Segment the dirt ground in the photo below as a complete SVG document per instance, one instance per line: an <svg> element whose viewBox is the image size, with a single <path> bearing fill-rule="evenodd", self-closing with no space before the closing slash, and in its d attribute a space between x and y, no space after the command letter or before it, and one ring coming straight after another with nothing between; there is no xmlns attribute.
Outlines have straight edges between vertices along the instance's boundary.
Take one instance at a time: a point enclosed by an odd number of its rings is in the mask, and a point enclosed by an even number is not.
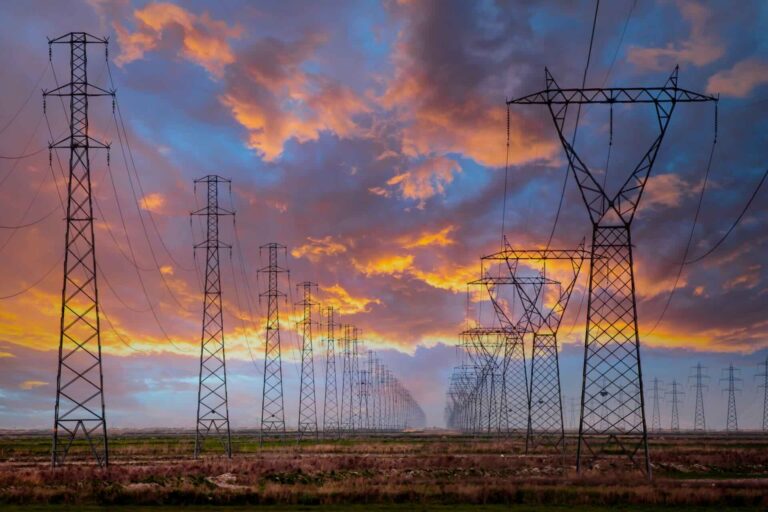
<svg viewBox="0 0 768 512"><path fill-rule="evenodd" d="M0 504L4 510L34 505L44 510L69 506L72 510L112 505L174 508L191 505L205 507L269 505L269 510L335 510L462 510L471 505L480 510L538 510L543 506L574 510L650 510L684 506L693 510L768 509L768 437L759 435L717 436L653 436L650 447L653 475L651 481L623 455L602 456L577 474L575 463L575 439L567 438L566 452L525 453L525 440L469 437L446 433L418 433L296 443L294 439L260 445L256 433L239 433L233 437L233 459L228 459L209 449L201 459L192 459L193 439L188 433L143 433L118 433L110 438L110 466L103 470L76 454L65 467L50 469L50 438L44 434L0 434Z"/></svg>

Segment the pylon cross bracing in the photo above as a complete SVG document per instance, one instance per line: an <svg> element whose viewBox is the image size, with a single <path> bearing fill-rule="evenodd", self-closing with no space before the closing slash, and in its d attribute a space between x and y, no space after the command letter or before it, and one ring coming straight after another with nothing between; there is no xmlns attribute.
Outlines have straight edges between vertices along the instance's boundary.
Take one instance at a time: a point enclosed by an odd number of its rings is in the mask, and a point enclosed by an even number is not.
<svg viewBox="0 0 768 512"><path fill-rule="evenodd" d="M593 230L590 264L589 295L585 344L581 414L577 455L577 470L587 457L591 459L612 453L611 445L615 445L651 477L651 467L648 447L637 319L631 233L631 225L676 104L686 102L716 102L717 98L678 88L678 72L676 68L663 87L564 89L557 84L549 70L545 70L545 90L513 100L506 104L534 104L548 107L560 140L591 220ZM654 105L658 124L658 135L618 191L610 195L568 141L564 128L569 106L591 104L633 104L638 103Z"/></svg>
<svg viewBox="0 0 768 512"><path fill-rule="evenodd" d="M104 90L88 81L88 45L107 45L107 39L99 38L83 32L73 32L49 41L49 56L53 45L68 45L70 52L70 81L52 90L43 92L43 96L64 97L69 99L69 135L63 139L49 142L49 150L64 149L69 151L64 269L61 306L54 428L53 432L52 465L56 467L64 463L71 449L88 451L100 466L108 466L109 457L103 381L101 340L93 211L90 149L108 149L109 145L89 136L89 98L97 96L115 96L114 91Z"/></svg>
<svg viewBox="0 0 768 512"><path fill-rule="evenodd" d="M222 248L231 249L230 245L219 241L219 218L223 216L231 216L235 213L219 206L219 184L231 184L230 180L217 175L209 175L194 181L195 185L202 184L206 189L207 205L191 214L204 217L206 226L206 240L196 245L195 250L204 250L206 255L205 283L203 301L203 311L196 430L194 454L196 458L203 449L208 438L214 438L220 443L226 455L231 457L231 435L229 417L224 332L219 253Z"/></svg>
<svg viewBox="0 0 768 512"><path fill-rule="evenodd" d="M312 310L318 304L312 301L312 289L317 288L317 284L310 282L304 282L297 285L302 291L303 297L300 304L303 310L303 316L301 322L302 341L301 352L301 369L299 401L298 430L298 439L308 436L318 438L318 430L316 404L315 379L313 349L313 329Z"/></svg>
<svg viewBox="0 0 768 512"><path fill-rule="evenodd" d="M284 409L282 362L280 330L279 302L281 298L286 299L286 294L279 290L279 275L289 271L278 264L279 253L283 252L287 256L287 250L285 246L278 243L271 243L260 247L260 251L266 250L268 254L268 265L258 271L266 274L268 279L268 290L260 294L260 298L266 298L268 306L267 322L265 328L265 353L262 396L262 407L260 437L261 442L268 436L284 436L286 431Z"/></svg>

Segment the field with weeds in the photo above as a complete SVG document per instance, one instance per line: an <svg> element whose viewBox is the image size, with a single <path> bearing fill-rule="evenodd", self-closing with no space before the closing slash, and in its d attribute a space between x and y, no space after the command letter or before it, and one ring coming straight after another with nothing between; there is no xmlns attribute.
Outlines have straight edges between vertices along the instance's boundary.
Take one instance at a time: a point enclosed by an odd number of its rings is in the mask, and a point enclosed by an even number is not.
<svg viewBox="0 0 768 512"><path fill-rule="evenodd" d="M33 506L33 510L98 510L104 506L144 506L147 511L193 505L214 511L226 505L234 510L259 503L266 510L339 510L343 511L414 510L507 510L511 504L520 511L541 509L645 511L684 506L690 510L765 510L768 506L768 437L754 435L722 436L659 436L651 439L652 482L623 457L601 458L578 474L575 467L575 439L568 438L567 453L526 454L524 439L477 438L448 434L405 434L383 437L301 442L290 440L260 444L256 433L239 433L233 437L233 459L215 454L213 444L201 459L192 459L193 437L186 433L117 433L110 438L111 465L103 471L75 455L67 466L51 471L49 459L50 439L45 435L6 433L0 437L0 504L4 510Z"/></svg>

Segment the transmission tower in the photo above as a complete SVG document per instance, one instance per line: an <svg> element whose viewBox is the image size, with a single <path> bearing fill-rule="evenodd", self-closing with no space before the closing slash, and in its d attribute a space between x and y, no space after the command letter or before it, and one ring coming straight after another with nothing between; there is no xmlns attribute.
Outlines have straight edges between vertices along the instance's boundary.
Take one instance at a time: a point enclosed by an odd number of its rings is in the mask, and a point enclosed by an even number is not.
<svg viewBox="0 0 768 512"><path fill-rule="evenodd" d="M336 359L335 352L335 328L336 326L333 307L326 308L326 360L325 383L325 389L323 411L323 431L325 435L332 431L334 436L338 436L340 432L339 409L337 386Z"/></svg>
<svg viewBox="0 0 768 512"><path fill-rule="evenodd" d="M362 428L363 386L362 385L360 361L359 339L361 331L356 327L352 327L351 349L352 367L353 396L352 398L352 413L351 422L355 431Z"/></svg>
<svg viewBox="0 0 768 512"><path fill-rule="evenodd" d="M301 288L303 293L303 299L299 304L303 309L303 317L301 322L302 334L301 360L300 397L299 404L298 427L297 435L299 440L307 434L317 437L318 433L316 407L315 381L313 355L312 310L317 304L312 301L312 288L317 289L317 284L310 282L299 283L296 288Z"/></svg>
<svg viewBox="0 0 768 512"><path fill-rule="evenodd" d="M665 86L656 88L561 89L547 69L545 72L546 90L511 101L506 104L538 104L547 106L577 183L592 223L593 232L582 392L581 416L577 454L577 470L581 469L584 456L612 453L611 443L615 445L651 477L651 467L648 449L633 270L631 225L676 104L684 102L715 102L717 98L678 88L678 71L676 67ZM569 106L591 104L632 104L636 103L653 104L658 122L658 135L617 193L609 196L601 182L585 164L565 136L565 122ZM624 404L617 401L619 389L624 391ZM604 377L608 383L607 389L602 389L600 383ZM636 458L639 451L642 457L642 464ZM619 417L619 409L624 409L624 415Z"/></svg>
<svg viewBox="0 0 768 512"><path fill-rule="evenodd" d="M656 433L660 432L661 428L661 423L659 401L659 382L658 378L653 378L653 387L652 398L653 402L652 423L652 431Z"/></svg>
<svg viewBox="0 0 768 512"><path fill-rule="evenodd" d="M510 338L518 343L521 353L518 358L525 359L522 350L522 336L528 332L533 334L530 387L525 388L525 409L522 414L526 421L526 450L532 450L541 445L564 449L565 434L559 370L557 333L564 313L575 285L585 256L583 242L576 250L520 250L512 248L504 238L504 250L482 258L482 279L469 284L513 285L523 307L522 317L516 324L510 321L510 315L488 289L500 323L510 329L513 334ZM564 285L546 277L546 265L549 260L565 260L570 271L567 275L569 279ZM514 372L509 371L509 358L505 358L506 369L503 373L507 398L504 403L509 404L514 388L507 385L515 376L525 383L525 366ZM486 270L487 262L501 262L509 275L492 278ZM543 299L547 290L552 290L554 299L551 303L544 304ZM506 418L507 424L514 427L515 414ZM535 275L521 275L535 268Z"/></svg>
<svg viewBox="0 0 768 512"><path fill-rule="evenodd" d="M279 311L279 301L281 297L286 299L285 293L279 291L278 281L280 273L287 273L288 270L278 265L278 255L282 250L287 258L287 250L285 246L277 243L271 243L260 247L260 251L268 250L269 264L258 271L268 275L268 291L261 294L259 298L266 297L268 302L268 316L266 326L264 371L262 405L262 417L260 435L260 443L264 437L271 434L285 435L285 427L281 353Z"/></svg>
<svg viewBox="0 0 768 512"><path fill-rule="evenodd" d="M219 217L235 214L219 206L218 189L220 182L231 186L230 180L217 175L209 175L194 181L195 187L200 183L206 186L207 206L190 214L205 217L207 229L207 236L205 241L194 246L195 250L204 249L206 254L206 265L202 328L196 430L194 457L199 455L208 437L215 437L221 444L227 457L231 457L231 439L228 406L225 348L219 256L219 249L224 248L231 249L230 245L224 243L219 240Z"/></svg>
<svg viewBox="0 0 768 512"><path fill-rule="evenodd" d="M685 394L679 389L677 380L672 380L672 388L669 394L671 398L671 420L670 427L671 431L676 433L680 431L679 422L679 397Z"/></svg>
<svg viewBox="0 0 768 512"><path fill-rule="evenodd" d="M354 384L353 373L352 350L352 325L342 325L342 387L341 410L341 429L347 432L353 432L355 427L353 420L354 398Z"/></svg>
<svg viewBox="0 0 768 512"><path fill-rule="evenodd" d="M761 373L756 374L756 377L764 379L763 380L759 387L763 389L763 405L762 428L763 432L768 432L768 355L764 362L760 363Z"/></svg>
<svg viewBox="0 0 768 512"><path fill-rule="evenodd" d="M738 423L735 397L735 393L740 390L736 388L736 383L742 380L735 374L740 370L730 364L728 368L722 370L727 373L726 377L721 378L721 382L727 381L727 387L724 391L728 391L727 415L726 432L731 433L738 431Z"/></svg>
<svg viewBox="0 0 768 512"><path fill-rule="evenodd" d="M696 392L694 424L694 432L706 432L706 424L703 395L703 391L707 388L705 382L709 377L703 373L704 367L699 363L694 367L695 373L689 379L694 379L694 385Z"/></svg>
<svg viewBox="0 0 768 512"><path fill-rule="evenodd" d="M53 45L64 44L70 47L70 82L50 91L43 91L44 101L48 96L69 98L69 134L65 139L49 142L49 152L58 149L69 149L69 163L64 268L61 308L55 413L52 453L53 467L63 464L72 447L88 450L100 466L108 466L108 445L104 398L95 243L91 194L90 149L109 149L108 145L89 136L88 99L95 96L110 96L114 99L115 93L100 88L88 82L88 45L97 44L107 46L107 39L99 38L83 32L73 32L48 41L50 58Z"/></svg>

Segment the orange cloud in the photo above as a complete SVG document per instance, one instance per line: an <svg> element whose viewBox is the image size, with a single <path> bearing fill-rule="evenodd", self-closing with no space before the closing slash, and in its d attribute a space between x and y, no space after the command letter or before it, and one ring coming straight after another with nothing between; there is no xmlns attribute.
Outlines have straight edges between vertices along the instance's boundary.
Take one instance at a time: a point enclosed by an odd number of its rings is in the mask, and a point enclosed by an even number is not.
<svg viewBox="0 0 768 512"><path fill-rule="evenodd" d="M392 275L396 277L400 277L413 266L414 256L405 254L407 255L386 255L363 262L353 259L353 264L358 271L368 276L379 275Z"/></svg>
<svg viewBox="0 0 768 512"><path fill-rule="evenodd" d="M48 384L48 382L36 380L26 380L19 385L19 388L23 390L30 390L35 388L44 386Z"/></svg>
<svg viewBox="0 0 768 512"><path fill-rule="evenodd" d="M166 203L166 199L164 195L159 193L150 193L141 199L141 208L148 211L155 213L161 213L162 210Z"/></svg>
<svg viewBox="0 0 768 512"><path fill-rule="evenodd" d="M228 43L228 39L240 37L243 29L238 26L229 26L225 22L212 19L207 13L196 15L175 4L159 2L149 4L142 9L135 10L133 14L137 22L137 31L131 32L117 22L114 26L121 52L114 61L119 66L140 59L148 51L155 49L161 42L167 31L175 28L180 29L182 36L180 54L185 58L200 65L215 76L221 76L224 66L234 63L235 57Z"/></svg>
<svg viewBox="0 0 768 512"><path fill-rule="evenodd" d="M370 311L370 306L374 304L381 304L381 300L375 298L357 297L353 296L338 283L331 286L320 286L324 295L323 300L323 305L334 307L339 313L349 315L359 313L366 313Z"/></svg>
<svg viewBox="0 0 768 512"><path fill-rule="evenodd" d="M646 184L643 197L643 205L648 208L657 207L674 207L679 206L681 201L684 197L689 196L696 192L690 186L676 174L670 173L650 176Z"/></svg>
<svg viewBox="0 0 768 512"><path fill-rule="evenodd" d="M418 208L423 209L426 204L426 200L438 194L444 194L446 185L452 183L454 173L461 172L461 168L457 162L451 159L443 157L436 157L428 159L410 170L394 176L387 181L387 185L397 187L402 197L406 199L413 199L418 201Z"/></svg>
<svg viewBox="0 0 768 512"><path fill-rule="evenodd" d="M304 257L313 262L317 262L324 256L334 255L343 253L347 251L347 247L342 243L334 241L332 236L329 235L319 239L307 237L308 243L295 248L291 251L291 255L296 258L300 258Z"/></svg>
<svg viewBox="0 0 768 512"><path fill-rule="evenodd" d="M441 230L434 232L423 232L415 237L409 236L401 237L398 242L406 249L412 248L433 246L437 246L441 247L455 244L455 241L449 235L455 230L455 226L449 225Z"/></svg>
<svg viewBox="0 0 768 512"><path fill-rule="evenodd" d="M416 278L435 288L450 291L455 293L466 292L468 282L479 278L479 269L478 264L474 263L467 266L452 265L443 265L427 270L415 268L410 271L411 275ZM479 296L485 296L485 291L481 290Z"/></svg>
<svg viewBox="0 0 768 512"><path fill-rule="evenodd" d="M748 58L737 63L730 69L721 71L710 77L707 83L707 92L711 94L719 93L725 96L730 96L743 98L748 96L755 87L768 83L768 62L763 61L755 58Z"/></svg>
<svg viewBox="0 0 768 512"><path fill-rule="evenodd" d="M628 52L628 60L640 69L653 70L671 69L674 65L679 64L691 63L697 66L703 66L716 60L724 54L724 48L712 35L707 25L712 15L711 11L706 5L688 0L677 0L678 7L684 19L690 23L691 27L689 38L677 44L669 43L665 48L649 48L631 47Z"/></svg>
<svg viewBox="0 0 768 512"><path fill-rule="evenodd" d="M356 117L372 110L364 98L339 82L322 75L304 71L302 65L312 59L317 48L325 42L325 36L310 34L299 40L287 43L269 37L258 41L242 54L228 76L229 88L219 99L231 112L234 117L248 132L248 146L256 151L265 161L273 161L282 155L284 143L292 139L302 142L317 140L321 132L329 132L343 138L364 132L356 121Z"/></svg>

